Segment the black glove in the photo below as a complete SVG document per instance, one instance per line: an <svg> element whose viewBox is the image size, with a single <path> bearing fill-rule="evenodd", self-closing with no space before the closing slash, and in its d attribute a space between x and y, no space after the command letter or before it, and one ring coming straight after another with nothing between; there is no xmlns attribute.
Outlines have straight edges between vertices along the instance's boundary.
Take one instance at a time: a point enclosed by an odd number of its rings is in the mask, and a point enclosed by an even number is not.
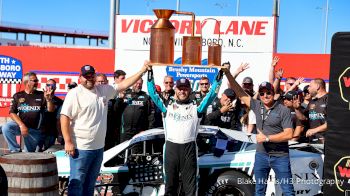
<svg viewBox="0 0 350 196"><path fill-rule="evenodd" d="M221 70L220 70L216 78L216 81L218 81L222 80L224 72ZM228 64L230 68L230 62L225 62L227 63L223 63L222 66L224 66L224 64Z"/></svg>
<svg viewBox="0 0 350 196"><path fill-rule="evenodd" d="M153 77L153 70L152 67L149 71L148 69L148 78L147 76L148 81L152 81Z"/></svg>

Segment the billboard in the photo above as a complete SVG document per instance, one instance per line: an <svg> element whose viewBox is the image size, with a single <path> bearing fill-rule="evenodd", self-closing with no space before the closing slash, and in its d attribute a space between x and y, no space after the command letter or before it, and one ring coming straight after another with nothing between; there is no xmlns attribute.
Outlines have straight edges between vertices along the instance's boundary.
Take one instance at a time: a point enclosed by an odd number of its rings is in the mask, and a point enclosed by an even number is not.
<svg viewBox="0 0 350 196"><path fill-rule="evenodd" d="M217 40L222 44L222 62L230 62L232 66L231 70L235 69L242 62L246 62L250 64L250 68L237 78L240 83L245 76L251 76L255 79L254 83L259 83L268 79L268 72L272 60L274 33L274 22L273 17L236 17L214 16L202 16L196 17L195 26L195 36L202 35L202 63L206 65L207 60L208 44ZM149 60L150 40L151 26L157 21L156 16L116 15L116 33L115 68L124 70L128 74L134 70L142 67L144 60ZM175 80L181 77L189 78L192 82L192 87L197 90L199 79L203 76L213 79L217 72L217 68L208 68L204 65L203 68L177 67L164 67L158 66L153 68L155 76L155 84L162 84L164 75L169 75L173 76ZM172 16L170 20L176 29L174 44L174 64L181 62L182 50L182 37L191 35L192 30L190 17L186 16ZM207 18L216 18L219 22L221 27L213 20L204 20ZM226 78L224 77L223 86L227 86ZM221 87L222 92L226 87Z"/></svg>
<svg viewBox="0 0 350 196"><path fill-rule="evenodd" d="M83 65L88 64L93 65L98 73L107 73L109 77L110 82L113 82L112 74L114 70L114 50L108 49L93 49L71 48L60 48L38 47L27 46L23 47L7 46L0 46L0 117L8 116L9 108L13 94L24 89L24 87L21 81L23 74L31 71L36 72L39 80L38 90L42 89L48 79L55 79L57 83L56 95L63 97L67 91L67 85L72 81L79 82L78 80L80 69Z"/></svg>

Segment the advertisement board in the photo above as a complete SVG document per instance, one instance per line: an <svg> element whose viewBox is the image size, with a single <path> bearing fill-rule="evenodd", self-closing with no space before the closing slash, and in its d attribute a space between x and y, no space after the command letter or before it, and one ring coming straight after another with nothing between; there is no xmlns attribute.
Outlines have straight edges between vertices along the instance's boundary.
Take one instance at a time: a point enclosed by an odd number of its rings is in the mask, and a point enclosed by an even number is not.
<svg viewBox="0 0 350 196"><path fill-rule="evenodd" d="M212 16L198 16L195 22L195 35L198 36L202 35L202 60L203 68L191 68L187 66L181 67L165 67L158 66L153 68L156 77L155 84L162 84L164 76L169 75L173 76L175 80L181 77L189 78L192 82L193 89L197 90L199 80L203 76L213 79L217 72L217 69L211 68L206 68L208 52L208 45L217 39L222 46L222 62L230 62L232 67L231 70L235 69L243 62L249 63L250 68L240 75L237 80L241 82L244 76L250 76L254 78L254 83L260 83L267 80L269 68L272 60L273 44L273 36L274 22L273 17L234 17ZM117 15L116 22L116 47L115 54L116 56L115 69L122 69L128 73L141 67L144 61L149 59L151 27L157 19L156 16ZM173 16L169 19L176 29L175 32L174 64L180 64L182 56L182 42L183 36L190 36L192 31L190 16ZM226 79L224 79L221 91L225 89L227 85ZM212 20L204 20L207 18L214 18L219 21L220 25Z"/></svg>
<svg viewBox="0 0 350 196"><path fill-rule="evenodd" d="M30 71L36 72L39 80L38 90L42 89L48 79L55 79L57 85L56 96L64 97L67 91L67 85L73 81L79 83L78 79L81 67L86 64L93 65L99 73L107 73L109 77L110 82L113 82L112 74L114 70L114 50L106 49L94 49L72 48L61 48L39 47L23 46L19 47L11 46L0 46L0 117L4 117L8 116L9 108L13 94L24 89L24 85L21 81L24 74Z"/></svg>
<svg viewBox="0 0 350 196"><path fill-rule="evenodd" d="M327 123L328 129L325 136L325 149L324 178L330 180L335 180L337 183L324 186L324 195L348 195L350 188L350 155L349 151L350 145L348 141L350 134L350 124L349 120L350 112L349 102L350 92L350 32L340 32L342 33L337 33L332 37L331 56L330 83L327 113Z"/></svg>

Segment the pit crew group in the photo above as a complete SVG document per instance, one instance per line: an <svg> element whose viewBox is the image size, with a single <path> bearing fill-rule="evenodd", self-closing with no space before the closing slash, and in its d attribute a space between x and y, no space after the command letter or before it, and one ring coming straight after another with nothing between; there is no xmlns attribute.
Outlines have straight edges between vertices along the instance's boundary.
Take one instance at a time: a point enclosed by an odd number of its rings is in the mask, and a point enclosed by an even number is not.
<svg viewBox="0 0 350 196"><path fill-rule="evenodd" d="M24 90L14 94L10 111L11 121L3 125L2 130L10 152L19 152L21 147L15 136L22 135L24 140L24 150L30 152L43 151L56 143L65 144L65 150L70 159L71 170L68 191L69 195L93 195L93 190L103 157L103 151L131 138L142 131L152 128L164 127L166 143L164 159L166 195L177 195L179 173L181 173L184 195L197 195L196 174L196 146L195 141L199 125L212 125L246 132L248 136L253 133L257 135L257 149L254 170L255 178L262 182L266 179L271 168L274 170L278 179L291 179L288 144L288 140L324 143L324 135L327 129L327 103L328 97L324 80L319 78L312 79L308 85L304 84L304 78L286 77L283 91L281 87L284 74L282 69L274 70L280 58L274 57L270 68L269 81L261 83L255 93L253 79L246 76L239 85L235 80L237 76L249 68L248 64L243 63L230 73L230 64L226 62L213 82L206 77L201 78L199 82L199 91L192 92L190 81L184 77L176 81L170 76L165 76L163 82L164 91L159 85L154 85L152 66L146 61L140 71L128 78L123 70L114 71L114 85L109 85L105 74L97 74L93 66L85 65L80 69L79 84L73 83L68 85L68 92L64 101L54 95L56 88L56 81L52 79L47 80L43 91L38 91L38 78L34 72L26 73L23 78ZM217 94L223 75L228 78L228 87L218 99ZM292 182L281 185L284 195L294 195ZM266 183L256 183L256 195L265 195ZM142 76L148 71L147 80L148 93L142 91L143 81Z"/></svg>

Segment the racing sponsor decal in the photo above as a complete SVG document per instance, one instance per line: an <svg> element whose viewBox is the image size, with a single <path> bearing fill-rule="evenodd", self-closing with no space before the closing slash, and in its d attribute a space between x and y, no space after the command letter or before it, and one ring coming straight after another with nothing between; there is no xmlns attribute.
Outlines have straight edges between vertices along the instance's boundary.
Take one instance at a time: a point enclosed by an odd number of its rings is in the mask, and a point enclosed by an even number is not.
<svg viewBox="0 0 350 196"><path fill-rule="evenodd" d="M348 108L350 111L350 105L349 101L350 95L350 67L347 67L344 71L339 77L338 80L340 95L343 101L347 103L348 104Z"/></svg>
<svg viewBox="0 0 350 196"><path fill-rule="evenodd" d="M190 80L192 89L198 89L200 79L203 77L207 77L211 83L213 82L218 72L218 68L201 67L197 67L183 66L179 67L175 66L167 66L166 69L166 74L170 76L172 76L175 81L181 78L186 78ZM182 60L181 56L175 60L174 64L178 64L181 65ZM207 59L203 59L201 63L203 65L207 65ZM201 98L199 93L197 98Z"/></svg>
<svg viewBox="0 0 350 196"><path fill-rule="evenodd" d="M99 176L101 181L105 184L112 183L114 177L112 173L102 173L104 174L100 174L100 176Z"/></svg>
<svg viewBox="0 0 350 196"><path fill-rule="evenodd" d="M337 188L342 192L344 192L346 190L350 190L350 156L344 156L346 157L342 157L334 166L334 175L336 182Z"/></svg>

